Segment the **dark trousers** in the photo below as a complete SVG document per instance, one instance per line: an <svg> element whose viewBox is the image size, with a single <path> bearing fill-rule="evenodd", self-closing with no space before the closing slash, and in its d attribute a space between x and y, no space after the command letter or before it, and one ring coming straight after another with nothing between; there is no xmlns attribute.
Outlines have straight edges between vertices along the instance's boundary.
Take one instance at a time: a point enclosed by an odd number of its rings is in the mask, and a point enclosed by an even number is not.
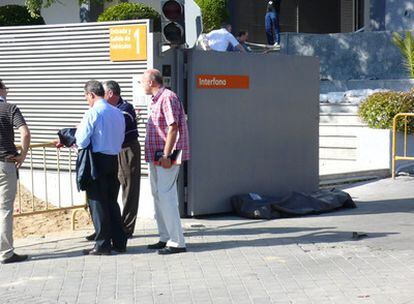
<svg viewBox="0 0 414 304"><path fill-rule="evenodd" d="M138 140L131 141L123 146L122 150L118 156L118 162L119 166L118 173L118 178L122 188L122 198L123 204L122 221L124 230L127 235L132 235L134 231L137 215L139 203L140 185L141 161L141 155L140 146Z"/></svg>
<svg viewBox="0 0 414 304"><path fill-rule="evenodd" d="M95 241L95 248L99 250L110 250L111 245L118 248L126 248L127 239L122 227L120 209L117 200L119 189L119 182L117 178L118 163L117 156L107 155L99 153L93 153L94 164L98 173L98 178L89 185L86 190L90 210L96 234Z"/></svg>

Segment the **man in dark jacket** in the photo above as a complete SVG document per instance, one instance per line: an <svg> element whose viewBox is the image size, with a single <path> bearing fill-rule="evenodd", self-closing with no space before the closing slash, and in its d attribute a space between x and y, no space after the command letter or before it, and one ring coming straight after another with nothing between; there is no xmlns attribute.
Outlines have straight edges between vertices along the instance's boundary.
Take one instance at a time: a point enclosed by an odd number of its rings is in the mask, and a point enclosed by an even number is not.
<svg viewBox="0 0 414 304"><path fill-rule="evenodd" d="M133 106L121 98L121 90L119 84L112 79L103 83L105 94L105 99L112 105L118 108L123 113L125 120L125 137L122 145L122 149L118 157L118 178L122 188L122 197L123 205L122 218L124 230L128 238L132 237L134 230L138 211L140 188L140 180L141 156L140 145L138 141L137 116Z"/></svg>

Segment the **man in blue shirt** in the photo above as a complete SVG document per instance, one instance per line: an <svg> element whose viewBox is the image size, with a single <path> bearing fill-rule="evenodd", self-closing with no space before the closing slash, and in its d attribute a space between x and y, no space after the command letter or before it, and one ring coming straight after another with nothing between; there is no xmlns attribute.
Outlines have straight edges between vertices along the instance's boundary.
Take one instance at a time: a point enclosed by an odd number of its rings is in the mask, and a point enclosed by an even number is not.
<svg viewBox="0 0 414 304"><path fill-rule="evenodd" d="M120 86L116 81L110 80L104 82L105 98L110 104L118 108L123 113L125 121L125 137L122 145L122 149L118 157L118 178L122 188L122 198L123 204L122 217L123 227L128 238L132 237L134 230L137 217L140 190L141 156L140 145L138 141L137 116L134 107L129 103L122 99Z"/></svg>
<svg viewBox="0 0 414 304"><path fill-rule="evenodd" d="M76 139L76 143L79 149L84 149L88 148L92 149L94 166L97 172L97 178L90 183L86 188L86 192L93 222L96 234L95 241L95 246L91 249L82 250L85 255L110 255L111 249L118 252L125 252L127 239L122 227L120 210L117 200L119 189L119 182L117 177L118 169L118 161L117 156L121 150L125 131L125 122L122 112L109 104L104 98L104 89L101 83L95 80L91 80L86 83L84 88L85 96L90 108L84 115L75 135Z"/></svg>
<svg viewBox="0 0 414 304"><path fill-rule="evenodd" d="M275 43L280 44L280 33L279 18L272 1L269 1L267 7L267 12L265 16L265 27L267 40L269 45L274 45Z"/></svg>

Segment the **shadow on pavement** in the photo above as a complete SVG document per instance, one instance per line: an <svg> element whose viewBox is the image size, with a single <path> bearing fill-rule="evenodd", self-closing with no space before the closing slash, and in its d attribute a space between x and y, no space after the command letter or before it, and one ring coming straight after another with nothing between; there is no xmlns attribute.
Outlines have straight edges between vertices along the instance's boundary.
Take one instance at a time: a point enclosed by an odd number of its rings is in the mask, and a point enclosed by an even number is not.
<svg viewBox="0 0 414 304"><path fill-rule="evenodd" d="M276 227L278 228L266 227L243 228L227 229L223 229L223 227L229 227L227 226L220 226L222 227L193 230L187 229L183 232L186 237L207 236L221 236L244 235L249 235L272 234L281 234L301 232L310 231L316 231L330 229L334 229L337 227ZM232 225L233 228L237 225Z"/></svg>
<svg viewBox="0 0 414 304"><path fill-rule="evenodd" d="M385 200L362 201L354 200L358 208L342 208L330 212L294 217L289 217L279 218L285 220L290 218L311 217L321 217L344 216L350 216L368 214L405 213L414 213L414 196L413 198L409 198ZM238 223L222 226L220 227L230 227L234 226L247 225L255 223L259 224L263 222L276 221L280 219L265 220L259 219L255 220L239 217L232 214L227 214L225 215L214 215L210 217L206 216L203 220L213 221L226 220L228 216L234 220L243 221L243 223Z"/></svg>
<svg viewBox="0 0 414 304"><path fill-rule="evenodd" d="M234 248L249 247L262 247L277 246L297 244L331 243L339 243L343 242L354 241L352 238L353 232L349 231L323 231L319 232L311 233L295 237L281 237L263 238L251 240L223 240L215 242L189 243L188 246L188 251L193 252L199 252L230 249ZM398 234L400 233L386 232L379 233L369 233L367 238L379 238L394 234ZM238 230L234 230L234 235L238 234Z"/></svg>
<svg viewBox="0 0 414 304"><path fill-rule="evenodd" d="M94 245L92 243L91 246L87 247L83 245L74 246L66 248L59 250L52 250L48 252L37 254L29 254L30 258L30 261L50 260L54 259L82 257L86 256L82 252L83 249L90 248ZM106 257L121 255L134 254L141 254L152 253L155 252L147 249L146 245L142 245L138 246L127 246L127 252L120 254L113 251L111 255ZM89 256L86 258L99 258L99 256Z"/></svg>
<svg viewBox="0 0 414 304"><path fill-rule="evenodd" d="M297 244L332 243L337 243L355 241L352 236L354 232L350 231L334 231L335 227L318 227L314 228L300 227L294 227L292 228L273 228L209 229L203 229L196 231L186 231L185 234L188 239L187 249L191 252L199 252L221 250L248 247L260 247L279 246ZM58 250L50 249L50 252L35 254L30 254L30 260L35 261L65 258L74 258L84 256L81 250L90 247L85 246L86 242L81 242L74 246L63 248ZM139 245L137 246L127 246L127 253L121 255L146 254L153 254L157 251L147 249L146 245ZM268 237L262 235L264 234L276 234L297 233L300 232L311 232L297 236ZM367 238L379 238L398 233L388 232L368 233ZM208 241L208 238L214 236L227 238L232 236L236 239L230 240ZM256 235L260 237L255 239L245 239L245 235L252 236ZM198 243L196 237L207 237ZM47 247L42 250L48 251ZM118 255L115 251L113 256ZM98 257L87 257L92 259ZM89 245L93 247L93 242Z"/></svg>
<svg viewBox="0 0 414 304"><path fill-rule="evenodd" d="M408 198L404 199L398 199L374 201L365 201L361 202L359 201L355 201L357 208L351 209L342 209L331 212L312 216L343 216L352 215L375 214L398 213L404 212L409 213L414 213L414 198Z"/></svg>

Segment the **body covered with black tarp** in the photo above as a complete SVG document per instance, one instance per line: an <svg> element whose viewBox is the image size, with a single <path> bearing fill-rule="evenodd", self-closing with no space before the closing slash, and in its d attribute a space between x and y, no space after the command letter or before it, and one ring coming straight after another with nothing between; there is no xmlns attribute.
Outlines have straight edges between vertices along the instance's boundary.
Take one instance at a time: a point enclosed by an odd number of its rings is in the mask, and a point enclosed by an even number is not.
<svg viewBox="0 0 414 304"><path fill-rule="evenodd" d="M231 198L231 202L234 212L240 216L255 219L275 219L279 218L300 216L330 212L342 208L356 208L356 205L349 194L343 191L335 189L325 189L309 194L305 194L298 192L293 192L285 197L279 198L259 195L254 193L236 195Z"/></svg>

